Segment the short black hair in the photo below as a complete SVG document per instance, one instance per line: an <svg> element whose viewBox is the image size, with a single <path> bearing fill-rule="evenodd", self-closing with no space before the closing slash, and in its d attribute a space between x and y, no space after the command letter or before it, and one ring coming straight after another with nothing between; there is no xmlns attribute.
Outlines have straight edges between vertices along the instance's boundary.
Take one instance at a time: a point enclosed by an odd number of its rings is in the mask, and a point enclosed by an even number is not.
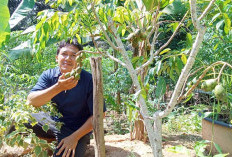
<svg viewBox="0 0 232 157"><path fill-rule="evenodd" d="M74 39L68 39L67 41L63 40L61 41L57 50L57 56L59 53L61 48L69 45L76 46L74 47L78 48L79 52L81 50L83 50L83 46L78 42L76 38L72 38Z"/></svg>

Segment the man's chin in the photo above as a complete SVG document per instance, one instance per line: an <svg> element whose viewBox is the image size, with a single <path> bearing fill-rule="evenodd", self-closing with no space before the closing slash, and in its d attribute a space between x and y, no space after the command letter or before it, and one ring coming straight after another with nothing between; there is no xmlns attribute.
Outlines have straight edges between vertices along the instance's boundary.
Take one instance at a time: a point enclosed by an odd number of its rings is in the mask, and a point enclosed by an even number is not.
<svg viewBox="0 0 232 157"><path fill-rule="evenodd" d="M71 72L72 68L60 68L62 74L63 73Z"/></svg>

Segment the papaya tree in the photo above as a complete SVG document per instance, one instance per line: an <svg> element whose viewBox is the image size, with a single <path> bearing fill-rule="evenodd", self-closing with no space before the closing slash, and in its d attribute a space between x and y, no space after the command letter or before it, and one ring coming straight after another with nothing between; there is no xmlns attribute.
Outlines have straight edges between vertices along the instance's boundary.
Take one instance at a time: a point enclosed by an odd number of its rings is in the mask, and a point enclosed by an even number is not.
<svg viewBox="0 0 232 157"><path fill-rule="evenodd" d="M204 18L209 11L215 0L212 0L204 9L198 18L199 12L197 10L197 5L196 0L190 0L190 4L186 4L187 8L186 12L181 18L181 20L165 20L164 14L176 7L177 1L182 5L182 1L156 0L145 1L139 0L135 1L131 0L124 1L123 5L115 5L114 1L109 3L106 1L102 2L98 0L92 1L85 0L81 1L69 0L60 0L56 1L47 1L53 9L46 10L38 13L38 23L35 31L32 36L34 46L33 47L35 51L40 51L51 42L76 36L79 41L90 38L93 42L98 52L93 52L85 50L82 52L90 53L94 53L111 59L127 69L132 81L137 104L146 128L154 156L158 157L162 157L162 118L166 117L174 108L179 101L181 91L188 75L194 63L197 54L203 41L206 28L204 24ZM170 100L164 109L156 105L156 111L150 114L148 109L147 102L148 95L147 90L147 86L145 83L145 79L148 69L154 68L154 63L160 65L156 67L161 69L161 65L157 60L164 54L169 51L168 46L175 37L182 26L186 24L190 14L191 24L196 36L194 42L190 42L191 50L185 54L181 53L181 59L184 64L183 68L179 69L179 75L172 95ZM114 51L118 52L119 56L113 56L110 51L98 48L95 39L99 37L106 41ZM172 30L170 36L162 43L157 42L164 30L163 23L169 23ZM157 83L157 96L164 92L164 83ZM134 49L132 53L126 50L127 43L131 44ZM141 57L143 60L137 64L133 64L135 57ZM174 71L167 66L167 68L170 73ZM190 41L192 41L191 34L188 34Z"/></svg>

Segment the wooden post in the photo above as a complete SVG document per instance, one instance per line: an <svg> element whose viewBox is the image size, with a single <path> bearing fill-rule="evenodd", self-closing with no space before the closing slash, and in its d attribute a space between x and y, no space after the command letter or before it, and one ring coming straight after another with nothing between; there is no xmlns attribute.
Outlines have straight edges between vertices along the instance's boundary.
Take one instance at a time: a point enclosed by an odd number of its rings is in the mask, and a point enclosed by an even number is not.
<svg viewBox="0 0 232 157"><path fill-rule="evenodd" d="M92 56L90 60L91 65L93 82L93 132L95 143L95 157L105 157L105 143L104 139L103 120L103 83L102 72L101 61L101 57L93 58Z"/></svg>

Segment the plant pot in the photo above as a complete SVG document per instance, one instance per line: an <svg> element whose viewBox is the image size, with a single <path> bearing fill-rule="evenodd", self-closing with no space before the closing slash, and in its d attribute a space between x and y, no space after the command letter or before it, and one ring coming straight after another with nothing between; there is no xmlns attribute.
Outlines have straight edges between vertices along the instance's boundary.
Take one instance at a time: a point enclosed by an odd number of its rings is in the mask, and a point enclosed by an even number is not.
<svg viewBox="0 0 232 157"><path fill-rule="evenodd" d="M204 118L202 121L202 138L206 140L212 141L220 146L222 153L229 153L229 156L227 157L232 157L232 125L219 121L214 121L213 123L213 120L209 118ZM218 153L216 149L213 144L212 153ZM207 148L210 149L210 147ZM213 139L212 137L213 135Z"/></svg>

